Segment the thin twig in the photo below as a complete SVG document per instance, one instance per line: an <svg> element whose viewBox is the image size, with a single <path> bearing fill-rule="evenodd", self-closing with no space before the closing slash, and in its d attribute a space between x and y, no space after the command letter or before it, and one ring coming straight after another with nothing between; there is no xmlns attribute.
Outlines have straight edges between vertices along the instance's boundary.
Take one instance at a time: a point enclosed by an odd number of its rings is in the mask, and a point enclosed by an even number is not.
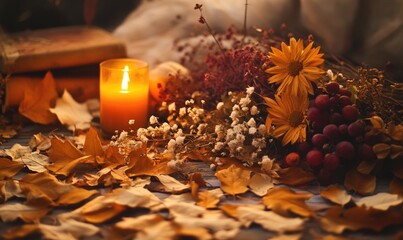
<svg viewBox="0 0 403 240"><path fill-rule="evenodd" d="M244 34L242 40L242 44L243 44L247 35L247 12L248 4L248 0L245 0L245 5L244 20L244 27L243 25Z"/></svg>

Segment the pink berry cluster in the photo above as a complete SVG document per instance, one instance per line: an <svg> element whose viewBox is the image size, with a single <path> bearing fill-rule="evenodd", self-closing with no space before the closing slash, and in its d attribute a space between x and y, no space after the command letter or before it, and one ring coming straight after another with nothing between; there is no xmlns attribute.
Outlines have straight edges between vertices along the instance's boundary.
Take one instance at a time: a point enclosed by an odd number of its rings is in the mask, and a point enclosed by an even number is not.
<svg viewBox="0 0 403 240"><path fill-rule="evenodd" d="M315 97L311 102L308 110L307 117L310 123L310 129L307 135L307 141L296 145L296 151L301 158L305 159L307 164L318 176L319 180L323 183L330 183L336 181L338 177L341 177L346 170L355 165L360 160L375 160L376 156L372 150L372 146L376 141L367 133L372 126L366 125L363 120L359 119L359 109L352 103L351 96L351 92L344 88L340 88L339 84L335 82L331 82L326 85L322 92ZM288 164L286 157L286 163Z"/></svg>

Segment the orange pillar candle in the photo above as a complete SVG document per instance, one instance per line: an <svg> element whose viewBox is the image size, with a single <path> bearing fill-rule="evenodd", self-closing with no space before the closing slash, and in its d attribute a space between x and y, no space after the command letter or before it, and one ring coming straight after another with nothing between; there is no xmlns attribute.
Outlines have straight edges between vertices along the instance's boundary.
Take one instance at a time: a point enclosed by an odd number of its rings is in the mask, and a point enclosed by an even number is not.
<svg viewBox="0 0 403 240"><path fill-rule="evenodd" d="M100 120L102 132L106 135L112 135L116 130L121 131L135 130L146 125L148 117L149 80L148 65L146 62L133 59L112 59L100 63ZM129 125L129 120L135 120L134 125Z"/></svg>

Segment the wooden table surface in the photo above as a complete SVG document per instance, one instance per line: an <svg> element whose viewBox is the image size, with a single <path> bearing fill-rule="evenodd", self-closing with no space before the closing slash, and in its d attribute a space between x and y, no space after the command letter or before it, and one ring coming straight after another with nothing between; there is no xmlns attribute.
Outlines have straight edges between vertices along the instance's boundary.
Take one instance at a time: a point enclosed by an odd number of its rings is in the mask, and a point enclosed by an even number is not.
<svg viewBox="0 0 403 240"><path fill-rule="evenodd" d="M0 145L0 149L11 148L14 144L18 143L22 145L27 145L32 135L40 132L46 135L48 133L54 131L68 136L72 134L64 128L59 126L28 125L23 127L22 131L14 138ZM366 239L373 240L396 239L397 233L403 232L403 226L398 227L393 227L379 233L376 233L371 231L349 232L342 234L347 239ZM200 172L205 180L210 184L212 188L216 188L220 186L219 181L215 178L213 169L212 171L206 162L199 162L193 161L191 162L186 162L183 168L183 173ZM242 228L239 234L233 239L238 240L246 239L251 240L269 239L277 234L269 232L256 225L252 225L249 229ZM314 209L318 209L329 204L318 195L320 187L316 185L312 185L300 189L292 188L297 191L308 191L316 195L307 201L307 205ZM312 239L311 231L316 232L322 235L328 235L319 226L318 222L314 220L310 220L305 223L305 227L302 239ZM222 203L230 202L255 201L253 200L259 201L259 198L252 194L247 194L244 199L248 198L249 200L237 199L228 195ZM388 192L388 185L386 182L382 182L377 185L377 192ZM15 225L12 223L4 223L0 222L0 233ZM156 195L162 198L164 198L168 195L164 193L156 193ZM96 238L88 238L91 239L98 239Z"/></svg>

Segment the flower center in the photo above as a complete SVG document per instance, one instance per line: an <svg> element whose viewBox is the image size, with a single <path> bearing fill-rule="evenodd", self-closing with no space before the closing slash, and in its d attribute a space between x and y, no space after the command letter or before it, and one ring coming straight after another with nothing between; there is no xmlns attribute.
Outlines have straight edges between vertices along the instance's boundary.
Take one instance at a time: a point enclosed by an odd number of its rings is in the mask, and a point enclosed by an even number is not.
<svg viewBox="0 0 403 240"><path fill-rule="evenodd" d="M293 61L291 62L290 62L288 66L289 70L289 74L292 76L297 76L303 68L303 64L301 62L297 61Z"/></svg>
<svg viewBox="0 0 403 240"><path fill-rule="evenodd" d="M294 127L294 128L299 126L303 121L303 119L304 117L302 112L295 111L290 114L289 119L290 126Z"/></svg>

